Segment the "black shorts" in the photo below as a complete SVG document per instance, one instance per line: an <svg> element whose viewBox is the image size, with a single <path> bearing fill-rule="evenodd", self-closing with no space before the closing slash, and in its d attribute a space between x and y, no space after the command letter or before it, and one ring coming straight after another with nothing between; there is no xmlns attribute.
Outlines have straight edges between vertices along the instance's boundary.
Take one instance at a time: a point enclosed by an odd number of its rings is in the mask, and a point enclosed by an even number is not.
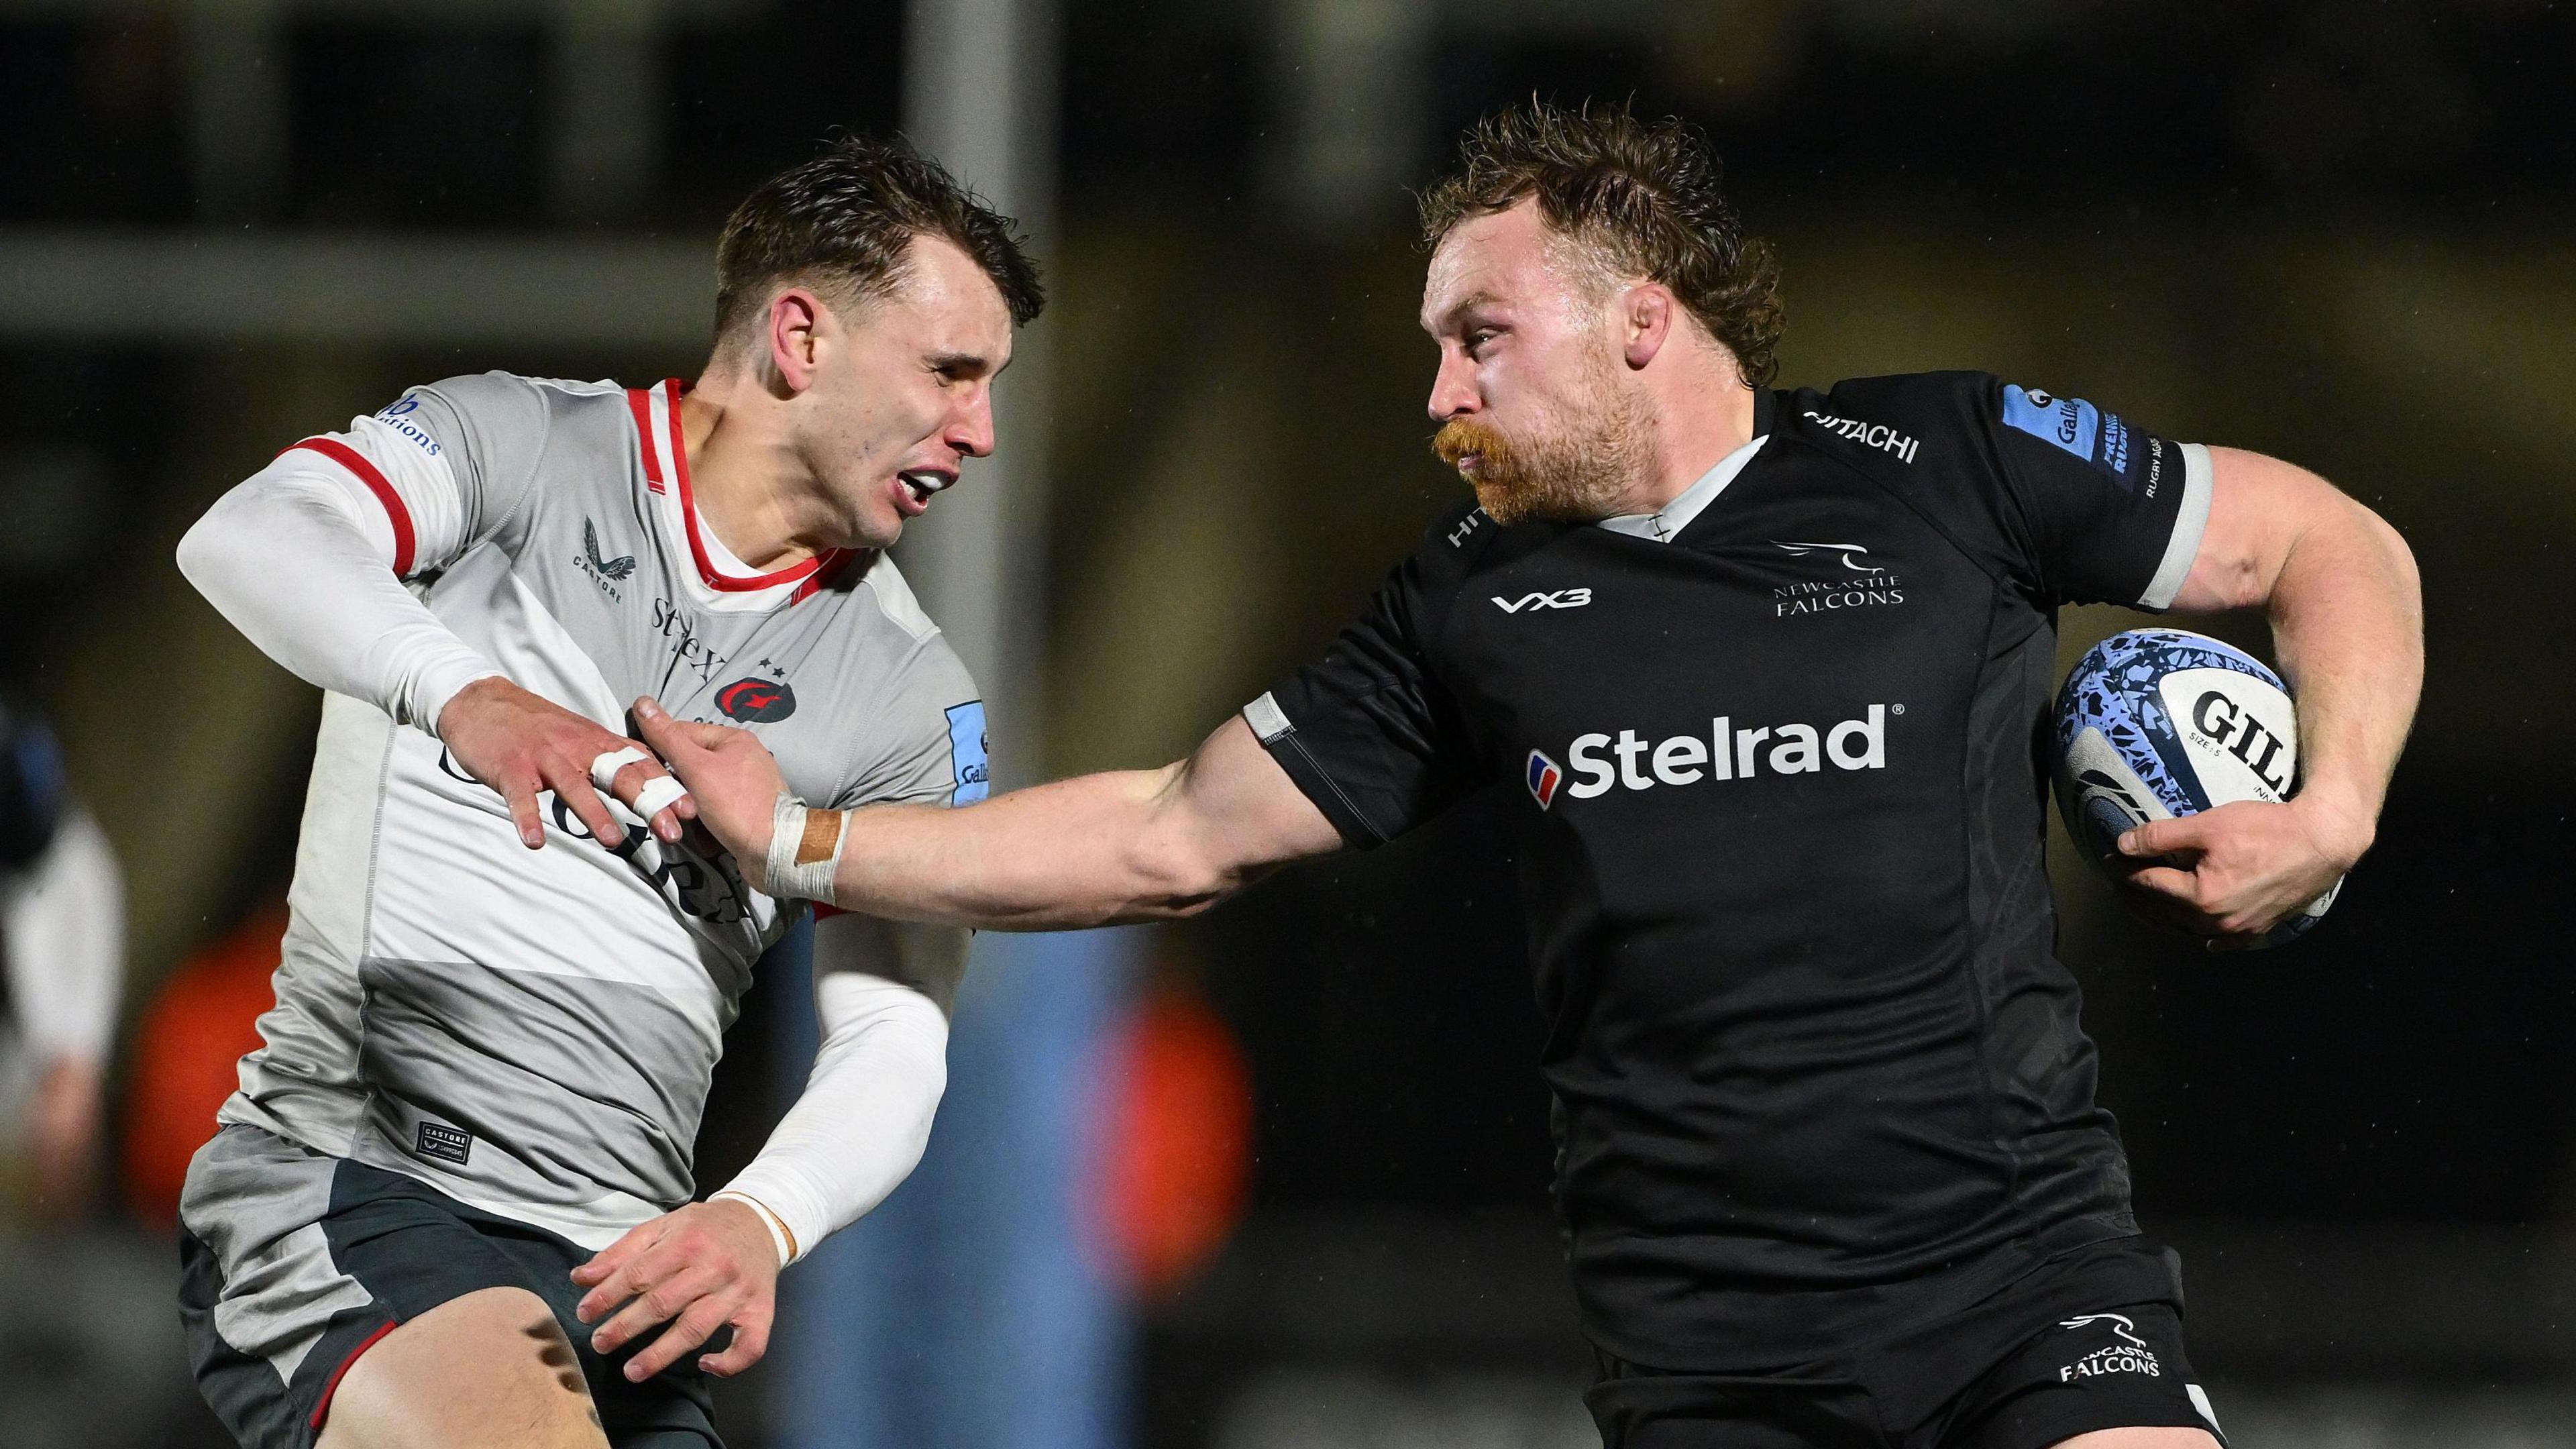
<svg viewBox="0 0 2576 1449"><path fill-rule="evenodd" d="M360 1354L400 1323L467 1293L503 1285L531 1290L548 1303L575 1349L608 1439L619 1449L720 1449L707 1381L693 1354L642 1384L629 1383L619 1370L636 1347L607 1359L593 1352L574 1310L581 1293L567 1275L592 1252L542 1229L464 1205L411 1178L326 1155L253 1127L226 1126L193 1160L182 1202L180 1314L201 1392L244 1449L311 1449L341 1376Z"/></svg>
<svg viewBox="0 0 2576 1449"><path fill-rule="evenodd" d="M1829 1361L1763 1376L1712 1374L1643 1367L1600 1354L1600 1377L1585 1399L1609 1449L2044 1449L2083 1432L2126 1427L2191 1427L2219 1434L2214 1414L2183 1351L2178 1277L2165 1260L2162 1281L2140 1270L2152 1250L2134 1239L2068 1253L1971 1308Z"/></svg>

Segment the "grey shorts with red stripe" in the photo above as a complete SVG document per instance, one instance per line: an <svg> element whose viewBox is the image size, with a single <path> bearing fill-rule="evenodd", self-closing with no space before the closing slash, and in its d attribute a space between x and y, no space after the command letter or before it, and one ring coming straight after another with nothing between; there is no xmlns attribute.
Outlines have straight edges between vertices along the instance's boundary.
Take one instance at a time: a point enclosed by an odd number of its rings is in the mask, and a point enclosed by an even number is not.
<svg viewBox="0 0 2576 1449"><path fill-rule="evenodd" d="M230 1124L196 1154L182 1199L180 1314L201 1393L244 1449L308 1449L316 1442L342 1377L361 1355L401 1323L468 1293L504 1285L534 1292L549 1305L574 1345L603 1426L616 1449L720 1449L706 1377L691 1357L640 1385L627 1382L619 1371L626 1355L606 1359L592 1352L573 1310L579 1295L568 1274L592 1254L555 1234L462 1204L411 1178L334 1157L253 1127Z"/></svg>

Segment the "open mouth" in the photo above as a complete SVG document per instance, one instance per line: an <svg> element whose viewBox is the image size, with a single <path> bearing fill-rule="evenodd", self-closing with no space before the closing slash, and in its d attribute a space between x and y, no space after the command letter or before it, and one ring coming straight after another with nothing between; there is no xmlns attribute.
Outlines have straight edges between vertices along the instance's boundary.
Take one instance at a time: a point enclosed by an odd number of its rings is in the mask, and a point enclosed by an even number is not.
<svg viewBox="0 0 2576 1449"><path fill-rule="evenodd" d="M931 469L914 469L898 473L898 478L917 504L926 504L932 495L952 485L955 481L955 475Z"/></svg>

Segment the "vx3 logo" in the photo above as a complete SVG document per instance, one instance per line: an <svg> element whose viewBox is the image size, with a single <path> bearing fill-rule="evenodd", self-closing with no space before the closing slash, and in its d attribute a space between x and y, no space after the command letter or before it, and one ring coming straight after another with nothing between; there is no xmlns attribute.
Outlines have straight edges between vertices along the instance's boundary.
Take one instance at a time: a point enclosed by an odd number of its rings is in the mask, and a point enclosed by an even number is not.
<svg viewBox="0 0 2576 1449"><path fill-rule="evenodd" d="M1848 543L1775 541L1774 545L1795 556L1802 556L1817 552L1841 553L1841 562L1854 572L1871 573L1885 572L1881 567L1857 561L1854 555L1866 555L1869 551L1865 546Z"/></svg>
<svg viewBox="0 0 2576 1449"><path fill-rule="evenodd" d="M1592 591L1587 586L1552 592L1533 592L1516 599L1509 599L1499 596L1490 596L1491 602L1508 614L1516 614L1526 609L1558 609L1583 607L1592 601Z"/></svg>

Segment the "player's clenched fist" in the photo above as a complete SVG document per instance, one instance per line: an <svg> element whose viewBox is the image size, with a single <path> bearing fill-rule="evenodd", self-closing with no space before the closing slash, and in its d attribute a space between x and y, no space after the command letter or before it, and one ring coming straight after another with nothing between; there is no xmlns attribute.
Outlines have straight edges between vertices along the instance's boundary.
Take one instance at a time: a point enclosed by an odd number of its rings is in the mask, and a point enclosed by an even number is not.
<svg viewBox="0 0 2576 1449"><path fill-rule="evenodd" d="M655 835L666 843L678 841L682 820L694 817L691 802L656 761L598 724L497 676L481 678L458 692L439 713L439 734L458 766L503 796L523 844L532 850L541 847L545 838L536 796L551 789L603 844L619 841L625 833L600 796L604 789L648 819Z"/></svg>
<svg viewBox="0 0 2576 1449"><path fill-rule="evenodd" d="M694 1203L635 1227L570 1276L588 1290L575 1309L582 1323L600 1323L591 1340L594 1351L611 1356L664 1321L672 1324L624 1366L624 1377L638 1383L665 1369L724 1327L732 1327L733 1339L723 1352L701 1356L699 1367L718 1376L739 1373L763 1357L775 1311L775 1284L781 1268L776 1241L754 1207L722 1197L712 1202Z"/></svg>
<svg viewBox="0 0 2576 1449"><path fill-rule="evenodd" d="M697 820L740 861L757 864L767 858L777 799L787 788L775 760L751 733L725 726L676 720L649 698L638 698L632 712L644 741L669 765L689 791Z"/></svg>

